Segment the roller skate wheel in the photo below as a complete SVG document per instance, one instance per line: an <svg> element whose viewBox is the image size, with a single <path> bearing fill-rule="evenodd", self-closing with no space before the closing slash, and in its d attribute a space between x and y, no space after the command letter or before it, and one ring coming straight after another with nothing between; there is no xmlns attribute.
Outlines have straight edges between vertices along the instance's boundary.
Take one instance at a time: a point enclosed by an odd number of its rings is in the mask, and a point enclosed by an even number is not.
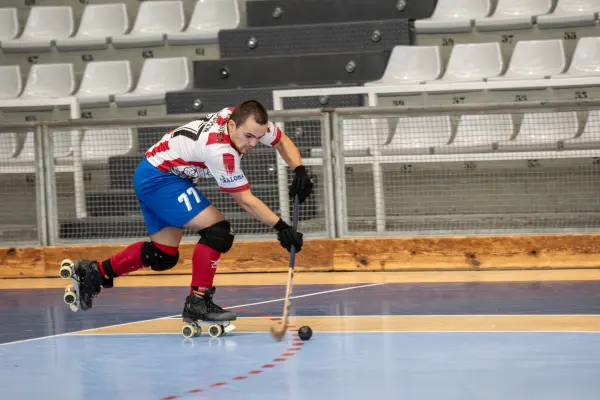
<svg viewBox="0 0 600 400"><path fill-rule="evenodd" d="M65 260L61 264L60 273L60 277L64 279L68 279L72 277L73 273L73 268L72 263L70 263L64 262L67 261L71 261L69 260Z"/></svg>
<svg viewBox="0 0 600 400"><path fill-rule="evenodd" d="M77 312L79 309L79 307L74 304L70 304L69 306L70 308L73 312Z"/></svg>
<svg viewBox="0 0 600 400"><path fill-rule="evenodd" d="M209 329L209 335L212 337L218 337L222 335L223 335L223 327L220 325L211 325Z"/></svg>
<svg viewBox="0 0 600 400"><path fill-rule="evenodd" d="M63 259L61 262L61 267L68 266L74 267L74 262L72 260L68 259Z"/></svg>
<svg viewBox="0 0 600 400"><path fill-rule="evenodd" d="M65 303L70 305L75 303L76 301L76 294L74 293L72 289L67 289L65 290L64 299Z"/></svg>
<svg viewBox="0 0 600 400"><path fill-rule="evenodd" d="M182 333L185 338L191 338L198 335L199 333L199 329L195 326L190 324L186 324L182 329Z"/></svg>

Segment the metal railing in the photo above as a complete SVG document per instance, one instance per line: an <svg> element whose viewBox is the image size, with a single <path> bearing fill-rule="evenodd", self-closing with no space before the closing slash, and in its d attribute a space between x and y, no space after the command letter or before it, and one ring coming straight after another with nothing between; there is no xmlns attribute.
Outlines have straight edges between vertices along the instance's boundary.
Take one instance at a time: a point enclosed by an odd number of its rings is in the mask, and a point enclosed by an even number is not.
<svg viewBox="0 0 600 400"><path fill-rule="evenodd" d="M308 237L505 234L555 232L596 232L600 231L600 101L389 108L359 108L271 111L269 116L297 144L315 180L315 193L302 208L300 229ZM120 243L146 236L143 221L130 179L144 152L169 130L199 117L195 114L147 118L132 118L108 120L78 120L0 125L0 154L15 153L0 159L0 200L6 205L0 213L0 244L17 244ZM292 175L275 149L258 148L241 162L255 194L288 221L291 203L287 194ZM215 182L208 180L198 186L233 223L240 239L274 238L273 232L242 211L229 197L219 191ZM195 240L194 232L185 232L185 239Z"/></svg>

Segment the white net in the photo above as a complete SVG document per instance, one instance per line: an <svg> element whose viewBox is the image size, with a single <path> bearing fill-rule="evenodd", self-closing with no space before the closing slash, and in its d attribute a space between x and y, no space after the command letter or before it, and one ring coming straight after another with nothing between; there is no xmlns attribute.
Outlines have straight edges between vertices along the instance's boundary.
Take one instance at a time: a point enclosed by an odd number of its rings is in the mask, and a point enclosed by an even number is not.
<svg viewBox="0 0 600 400"><path fill-rule="evenodd" d="M1 129L0 134L0 201L2 205L0 212L0 243L7 245L15 243L21 244L38 244L40 239L39 234L38 221L39 217L38 212L39 208L37 203L41 199L37 192L40 188L38 174L36 167L35 140L35 133L33 129Z"/></svg>
<svg viewBox="0 0 600 400"><path fill-rule="evenodd" d="M183 120L168 125L136 126L129 128L118 128L97 126L81 130L81 157L68 156L55 161L57 205L56 242L111 242L147 237L147 232L132 182L133 174L146 151L171 129L189 122ZM285 201L291 210L291 203L287 191L292 180L292 175L288 168L278 164L276 149L264 146L259 146L242 159L241 167L250 184L252 192L278 215L282 213L281 201ZM196 188L213 203L232 224L238 239L274 238L275 231L259 222L241 208L228 193L222 192L213 178L201 179ZM308 235L327 236L323 191L322 167L308 167L315 182L314 194L301 206L299 230ZM313 141L322 134L320 117L297 119L278 119L280 123L292 130L289 134L296 142L301 152L305 151L309 139ZM50 131L56 142L73 144L74 132L58 128ZM190 240L197 240L197 233L184 229L184 237ZM291 215L287 214L287 221L291 224Z"/></svg>
<svg viewBox="0 0 600 400"><path fill-rule="evenodd" d="M524 233L559 232L596 232L600 230L600 203L598 199L600 184L600 110L578 108L557 110L539 110L447 113L438 115L393 113L372 115L343 115L337 122L339 145L335 147L336 156L345 161L339 170L345 183L344 209L338 208L347 235L377 232L382 234L405 235Z"/></svg>

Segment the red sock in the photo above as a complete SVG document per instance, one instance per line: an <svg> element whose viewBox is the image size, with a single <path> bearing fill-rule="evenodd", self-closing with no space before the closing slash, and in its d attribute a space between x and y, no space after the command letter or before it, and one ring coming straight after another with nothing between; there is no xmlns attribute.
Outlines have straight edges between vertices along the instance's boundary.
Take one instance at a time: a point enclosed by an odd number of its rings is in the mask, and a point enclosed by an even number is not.
<svg viewBox="0 0 600 400"><path fill-rule="evenodd" d="M108 260L104 261L101 265L101 270L102 274L108 277L126 275L146 266L142 263L141 251L145 241L140 241L129 246L120 252L114 255ZM153 244L167 254L174 255L178 252L178 247L164 245L154 242Z"/></svg>
<svg viewBox="0 0 600 400"><path fill-rule="evenodd" d="M191 291L196 290L202 294L203 294L206 289L212 287L214 278L217 268L221 253L203 244L198 243L195 246L192 258L192 270Z"/></svg>

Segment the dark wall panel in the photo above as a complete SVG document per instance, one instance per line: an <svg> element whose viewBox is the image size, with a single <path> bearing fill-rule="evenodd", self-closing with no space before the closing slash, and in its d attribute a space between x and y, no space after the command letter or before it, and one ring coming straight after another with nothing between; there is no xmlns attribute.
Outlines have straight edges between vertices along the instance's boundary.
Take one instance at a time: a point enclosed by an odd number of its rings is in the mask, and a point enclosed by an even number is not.
<svg viewBox="0 0 600 400"><path fill-rule="evenodd" d="M320 24L307 26L306 25L244 28L228 30L219 31L219 45L221 58L278 56L289 55L389 50L398 45L414 45L412 25L408 20L396 19L398 20L382 20L361 22Z"/></svg>
<svg viewBox="0 0 600 400"><path fill-rule="evenodd" d="M203 89L226 89L290 85L332 85L338 83L354 83L359 84L374 80L380 79L384 72L390 55L390 50L353 53L346 53L288 56L276 56L257 58L239 58L193 61L194 88Z"/></svg>
<svg viewBox="0 0 600 400"><path fill-rule="evenodd" d="M245 100L254 99L260 101L269 110L273 110L273 99L272 94L273 90L292 89L288 86L236 89L204 90L196 89L174 92L168 92L166 96L167 114L186 114L197 113L202 114L210 112L214 112L227 107L233 106ZM326 107L359 107L364 105L363 97L359 95L337 95L324 98L317 96L310 96L284 99L284 109L308 109ZM335 85L335 87L347 87L356 85ZM311 85L304 88L312 88L321 87ZM333 86L327 84L328 88Z"/></svg>
<svg viewBox="0 0 600 400"><path fill-rule="evenodd" d="M438 0L247 0L246 5L248 26L256 27L265 26L326 23L331 22L347 22L386 19L418 19L429 18L435 9Z"/></svg>

